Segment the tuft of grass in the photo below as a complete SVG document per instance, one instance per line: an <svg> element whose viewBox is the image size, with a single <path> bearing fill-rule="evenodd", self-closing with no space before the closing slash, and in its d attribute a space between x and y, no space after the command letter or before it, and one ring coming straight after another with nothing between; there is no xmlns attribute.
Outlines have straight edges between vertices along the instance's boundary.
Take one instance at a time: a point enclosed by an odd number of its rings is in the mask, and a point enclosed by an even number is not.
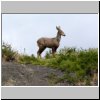
<svg viewBox="0 0 100 100"><path fill-rule="evenodd" d="M37 60L34 56L34 55L29 56L27 55L21 55L19 59L19 63L24 64L35 64L33 63L37 61Z"/></svg>
<svg viewBox="0 0 100 100"><path fill-rule="evenodd" d="M8 61L15 61L16 59L17 51L14 51L11 46L11 45L8 44L3 42L2 47L2 56L3 60Z"/></svg>

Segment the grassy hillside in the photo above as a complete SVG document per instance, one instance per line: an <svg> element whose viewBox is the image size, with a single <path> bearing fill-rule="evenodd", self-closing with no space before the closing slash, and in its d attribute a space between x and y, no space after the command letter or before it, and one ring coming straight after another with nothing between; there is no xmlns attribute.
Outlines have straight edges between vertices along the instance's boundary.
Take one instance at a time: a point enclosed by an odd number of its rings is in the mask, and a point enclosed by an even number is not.
<svg viewBox="0 0 100 100"><path fill-rule="evenodd" d="M64 72L64 76L61 78L55 80L55 82L61 81L65 81L69 83L71 84L69 85L97 85L98 79L98 49L96 48L90 48L86 50L83 49L79 50L75 48L64 48L60 50L56 53L55 57L52 57L51 53L49 52L47 52L44 59L37 59L34 55L28 56L30 55L23 55L17 54L17 56L15 56L16 52L13 50L12 50L10 45L4 44L2 48L2 55L3 59L5 59L7 61L13 60L21 64L26 64L41 65L42 68L42 66L51 67L57 69L58 69ZM18 60L15 60L16 59Z"/></svg>

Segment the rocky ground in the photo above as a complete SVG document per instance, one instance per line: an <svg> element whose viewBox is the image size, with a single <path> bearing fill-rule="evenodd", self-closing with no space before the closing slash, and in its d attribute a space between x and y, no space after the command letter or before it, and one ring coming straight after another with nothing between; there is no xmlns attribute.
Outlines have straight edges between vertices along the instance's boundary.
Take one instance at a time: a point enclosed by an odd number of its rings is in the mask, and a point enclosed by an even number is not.
<svg viewBox="0 0 100 100"><path fill-rule="evenodd" d="M13 62L2 62L2 86L64 86L69 85L65 82L59 82L55 81L57 80L63 76L63 72L62 72L59 70L46 67L40 66L30 65L26 65L20 64Z"/></svg>

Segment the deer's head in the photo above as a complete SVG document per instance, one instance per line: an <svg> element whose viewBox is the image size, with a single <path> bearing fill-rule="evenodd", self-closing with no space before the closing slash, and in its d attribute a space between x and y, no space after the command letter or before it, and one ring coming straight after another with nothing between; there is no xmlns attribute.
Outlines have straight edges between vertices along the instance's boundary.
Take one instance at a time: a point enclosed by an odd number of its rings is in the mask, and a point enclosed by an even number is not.
<svg viewBox="0 0 100 100"><path fill-rule="evenodd" d="M60 26L56 26L57 31L58 29L58 34L63 35L61 36L66 36L64 32L61 30Z"/></svg>

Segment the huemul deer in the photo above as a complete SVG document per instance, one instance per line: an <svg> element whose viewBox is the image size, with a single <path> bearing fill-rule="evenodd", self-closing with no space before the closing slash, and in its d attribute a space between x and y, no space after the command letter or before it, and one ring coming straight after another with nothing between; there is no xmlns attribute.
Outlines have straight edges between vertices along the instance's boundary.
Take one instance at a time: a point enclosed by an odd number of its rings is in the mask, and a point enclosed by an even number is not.
<svg viewBox="0 0 100 100"><path fill-rule="evenodd" d="M57 36L53 38L49 38L43 37L37 40L37 42L39 49L37 52L37 56L40 57L41 57L41 53L47 48L52 48L52 51L53 57L56 51L59 46L61 38L61 34L63 36L65 36L64 32L61 30L60 26L58 27L56 26L57 31L58 29Z"/></svg>

